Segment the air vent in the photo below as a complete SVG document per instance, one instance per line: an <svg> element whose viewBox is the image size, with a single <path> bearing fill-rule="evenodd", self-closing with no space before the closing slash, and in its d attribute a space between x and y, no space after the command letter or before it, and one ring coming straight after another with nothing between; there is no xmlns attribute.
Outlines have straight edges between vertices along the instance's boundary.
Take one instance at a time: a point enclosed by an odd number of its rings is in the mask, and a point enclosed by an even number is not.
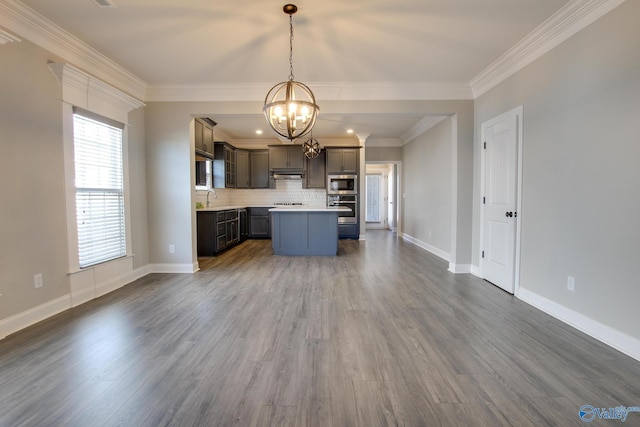
<svg viewBox="0 0 640 427"><path fill-rule="evenodd" d="M96 4L101 7L115 7L115 4L110 0L93 0L95 4Z"/></svg>

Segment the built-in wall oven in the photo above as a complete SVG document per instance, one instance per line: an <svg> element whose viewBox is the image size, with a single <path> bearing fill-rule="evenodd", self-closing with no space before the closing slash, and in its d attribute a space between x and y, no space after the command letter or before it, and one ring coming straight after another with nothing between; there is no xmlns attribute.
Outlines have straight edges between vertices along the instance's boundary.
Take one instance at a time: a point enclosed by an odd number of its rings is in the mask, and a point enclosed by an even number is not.
<svg viewBox="0 0 640 427"><path fill-rule="evenodd" d="M354 224L358 222L358 218L357 195L331 195L331 194L327 196L327 205L330 207L345 207L349 208L349 211L342 211L338 212L338 223L343 224Z"/></svg>
<svg viewBox="0 0 640 427"><path fill-rule="evenodd" d="M354 195L358 193L358 188L357 175L327 175L327 193L333 195Z"/></svg>

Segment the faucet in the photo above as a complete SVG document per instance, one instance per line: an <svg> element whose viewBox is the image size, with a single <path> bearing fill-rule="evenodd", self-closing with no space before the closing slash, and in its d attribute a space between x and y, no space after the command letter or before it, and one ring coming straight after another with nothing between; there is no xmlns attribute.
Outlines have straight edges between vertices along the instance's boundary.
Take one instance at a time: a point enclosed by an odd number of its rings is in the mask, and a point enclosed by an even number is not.
<svg viewBox="0 0 640 427"><path fill-rule="evenodd" d="M217 195L214 189L208 189L207 192L206 202L206 206L207 208L210 207L209 195L212 193L214 194L214 198L217 199Z"/></svg>
<svg viewBox="0 0 640 427"><path fill-rule="evenodd" d="M206 206L207 208L210 207L210 202L209 197L212 192L213 194L215 199L217 199L217 195L214 189L208 189L207 191L206 202Z"/></svg>

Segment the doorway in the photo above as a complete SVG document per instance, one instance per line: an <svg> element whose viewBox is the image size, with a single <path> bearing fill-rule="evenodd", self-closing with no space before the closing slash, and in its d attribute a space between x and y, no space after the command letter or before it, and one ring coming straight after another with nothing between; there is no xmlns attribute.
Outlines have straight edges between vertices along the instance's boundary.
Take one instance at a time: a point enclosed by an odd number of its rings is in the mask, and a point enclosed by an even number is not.
<svg viewBox="0 0 640 427"><path fill-rule="evenodd" d="M481 201L480 266L484 279L512 294L517 294L519 274L520 223L522 218L521 205L523 118L523 107L517 108L481 124Z"/></svg>
<svg viewBox="0 0 640 427"><path fill-rule="evenodd" d="M365 210L365 220L367 229L387 229L392 231L396 231L397 221L396 196L397 166L391 163L367 163L365 177L365 198L363 206Z"/></svg>

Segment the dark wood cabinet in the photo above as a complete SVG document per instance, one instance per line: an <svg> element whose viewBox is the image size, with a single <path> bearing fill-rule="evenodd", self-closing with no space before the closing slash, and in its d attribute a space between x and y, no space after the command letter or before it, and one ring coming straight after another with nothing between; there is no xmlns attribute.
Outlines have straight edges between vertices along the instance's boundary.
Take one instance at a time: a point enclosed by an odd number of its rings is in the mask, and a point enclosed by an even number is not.
<svg viewBox="0 0 640 427"><path fill-rule="evenodd" d="M214 129L215 123L209 119L205 118L194 118L194 136L196 153L203 155L207 157L213 158L214 154Z"/></svg>
<svg viewBox="0 0 640 427"><path fill-rule="evenodd" d="M250 188L250 159L249 150L237 149L235 151L235 168L236 172L235 187L238 188Z"/></svg>
<svg viewBox="0 0 640 427"><path fill-rule="evenodd" d="M269 164L271 170L298 170L303 171L305 163L305 158L301 145L292 145L290 146L269 146Z"/></svg>
<svg viewBox="0 0 640 427"><path fill-rule="evenodd" d="M253 150L249 152L250 161L249 159L250 171L250 188L269 188L269 150Z"/></svg>
<svg viewBox="0 0 640 427"><path fill-rule="evenodd" d="M326 174L358 174L359 158L358 159L359 149L355 148L326 148Z"/></svg>
<svg viewBox="0 0 640 427"><path fill-rule="evenodd" d="M325 163L326 157L326 151L322 150L316 159L306 159L306 188L313 189L322 189L326 188L326 167Z"/></svg>
<svg viewBox="0 0 640 427"><path fill-rule="evenodd" d="M225 142L214 142L214 149L213 172L214 177L213 182L215 188L236 188L236 152L235 147Z"/></svg>
<svg viewBox="0 0 640 427"><path fill-rule="evenodd" d="M359 239L359 228L358 224L338 224L338 235L340 239Z"/></svg>
<svg viewBox="0 0 640 427"><path fill-rule="evenodd" d="M271 238L271 226L269 209L272 207L248 207L249 231L249 238Z"/></svg>
<svg viewBox="0 0 640 427"><path fill-rule="evenodd" d="M247 209L238 209L239 232L239 241L242 242L246 240L249 236L249 231L248 214Z"/></svg>
<svg viewBox="0 0 640 427"><path fill-rule="evenodd" d="M220 211L197 211L197 252L198 256L212 256L240 242L239 224L239 212L235 209Z"/></svg>

